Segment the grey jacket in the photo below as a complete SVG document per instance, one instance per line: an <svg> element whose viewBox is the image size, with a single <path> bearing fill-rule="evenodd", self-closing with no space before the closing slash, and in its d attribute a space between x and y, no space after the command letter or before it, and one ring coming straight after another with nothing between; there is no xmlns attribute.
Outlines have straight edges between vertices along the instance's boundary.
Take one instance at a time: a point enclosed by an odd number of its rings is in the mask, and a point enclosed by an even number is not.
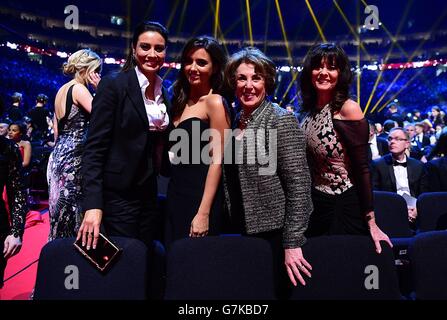
<svg viewBox="0 0 447 320"><path fill-rule="evenodd" d="M313 209L311 198L311 179L306 157L305 140L304 134L293 114L268 101L264 101L252 114L252 119L247 126L241 150L243 161L237 167L245 216L245 227L248 234L254 234L283 228L283 245L285 249L301 247L306 241L304 234L307 228L309 217ZM228 188L232 185L225 173L225 165L224 168L223 179L226 202L231 216L231 206ZM262 155L264 147L270 163L259 161L259 157L253 162L248 155ZM250 135L256 136L256 142L250 139Z"/></svg>

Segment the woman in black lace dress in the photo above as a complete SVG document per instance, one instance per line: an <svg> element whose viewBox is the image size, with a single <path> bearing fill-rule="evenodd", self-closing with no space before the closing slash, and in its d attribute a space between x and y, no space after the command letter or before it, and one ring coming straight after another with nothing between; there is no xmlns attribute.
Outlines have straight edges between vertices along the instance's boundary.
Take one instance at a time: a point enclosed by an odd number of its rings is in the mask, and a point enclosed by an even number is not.
<svg viewBox="0 0 447 320"><path fill-rule="evenodd" d="M50 156L48 165L47 174L49 189L49 203L50 225L49 241L56 238L75 237L80 226L81 220L81 203L82 195L81 190L82 178L80 170L83 147L86 136L90 112L93 98L87 88L88 83L96 89L100 79L99 74L101 67L101 58L91 50L83 49L72 54L64 66L64 74L73 76L73 79L60 88L55 99L55 109L54 124L56 140L54 149Z"/></svg>
<svg viewBox="0 0 447 320"><path fill-rule="evenodd" d="M303 103L303 111L308 112L302 124L306 135L308 160L312 179L312 199L314 206L306 233L307 237L335 234L362 234L371 236L375 244L377 253L381 252L380 240L385 240L391 247L392 245L387 235L382 232L375 222L373 204L373 197L367 151L369 132L369 126L359 105L349 98L349 88L352 78L350 63L345 53L338 45L329 43L316 45L311 48L304 61L303 71L301 77L301 87Z"/></svg>

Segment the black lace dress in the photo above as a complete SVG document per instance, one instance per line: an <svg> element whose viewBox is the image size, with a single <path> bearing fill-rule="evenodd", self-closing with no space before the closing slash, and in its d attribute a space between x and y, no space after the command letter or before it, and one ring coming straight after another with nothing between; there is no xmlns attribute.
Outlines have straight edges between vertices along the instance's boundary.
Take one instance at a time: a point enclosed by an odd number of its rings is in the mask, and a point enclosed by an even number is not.
<svg viewBox="0 0 447 320"><path fill-rule="evenodd" d="M312 198L314 206L314 210L310 218L308 229L306 235L310 237L327 234L369 234L365 218L365 214L373 210L373 197L370 171L368 161L368 147L369 127L366 119L355 121L333 119L329 103L319 111L311 113L303 120L302 126L305 132L307 147L307 154L312 180Z"/></svg>

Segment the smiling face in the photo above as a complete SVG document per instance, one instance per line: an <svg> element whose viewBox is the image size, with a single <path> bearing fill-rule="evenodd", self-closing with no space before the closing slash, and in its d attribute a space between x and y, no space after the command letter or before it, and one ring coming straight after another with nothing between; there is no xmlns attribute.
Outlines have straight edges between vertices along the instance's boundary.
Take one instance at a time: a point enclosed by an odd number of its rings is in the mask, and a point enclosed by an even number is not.
<svg viewBox="0 0 447 320"><path fill-rule="evenodd" d="M12 124L11 126L10 124L8 131L8 135L9 139L10 139L17 142L21 140L21 134L20 129L18 125Z"/></svg>
<svg viewBox="0 0 447 320"><path fill-rule="evenodd" d="M153 31L148 31L141 34L138 38L137 44L134 49L134 56L137 64L141 72L147 76L152 75L157 73L163 64L165 60L166 52L166 44L164 39L160 33Z"/></svg>
<svg viewBox="0 0 447 320"><path fill-rule="evenodd" d="M210 79L213 73L213 65L212 60L210 56L207 51L203 48L198 48L196 49L192 49L187 56L184 62L184 73L186 78L191 86L210 86Z"/></svg>
<svg viewBox="0 0 447 320"><path fill-rule="evenodd" d="M256 72L254 64L241 63L237 69L235 73L236 85L236 96L242 106L248 108L252 109L258 107L266 97L266 93L265 82L264 76Z"/></svg>
<svg viewBox="0 0 447 320"><path fill-rule="evenodd" d="M326 58L322 58L320 65L313 68L312 73L312 83L315 88L318 92L332 92L336 86L338 80L339 72L338 68L331 62Z"/></svg>

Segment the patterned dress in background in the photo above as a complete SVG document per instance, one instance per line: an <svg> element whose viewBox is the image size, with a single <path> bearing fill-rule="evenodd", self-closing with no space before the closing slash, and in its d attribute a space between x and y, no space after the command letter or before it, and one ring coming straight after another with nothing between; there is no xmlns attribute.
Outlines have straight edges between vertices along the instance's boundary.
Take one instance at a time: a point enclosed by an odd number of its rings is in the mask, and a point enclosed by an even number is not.
<svg viewBox="0 0 447 320"><path fill-rule="evenodd" d="M53 151L50 156L48 165L47 174L49 189L49 204L50 224L49 241L59 238L75 237L80 226L81 220L81 205L82 197L81 188L82 184L81 169L81 159L87 131L89 117L89 113L72 103L72 86L68 91L67 96L66 115L58 121L58 137Z"/></svg>

